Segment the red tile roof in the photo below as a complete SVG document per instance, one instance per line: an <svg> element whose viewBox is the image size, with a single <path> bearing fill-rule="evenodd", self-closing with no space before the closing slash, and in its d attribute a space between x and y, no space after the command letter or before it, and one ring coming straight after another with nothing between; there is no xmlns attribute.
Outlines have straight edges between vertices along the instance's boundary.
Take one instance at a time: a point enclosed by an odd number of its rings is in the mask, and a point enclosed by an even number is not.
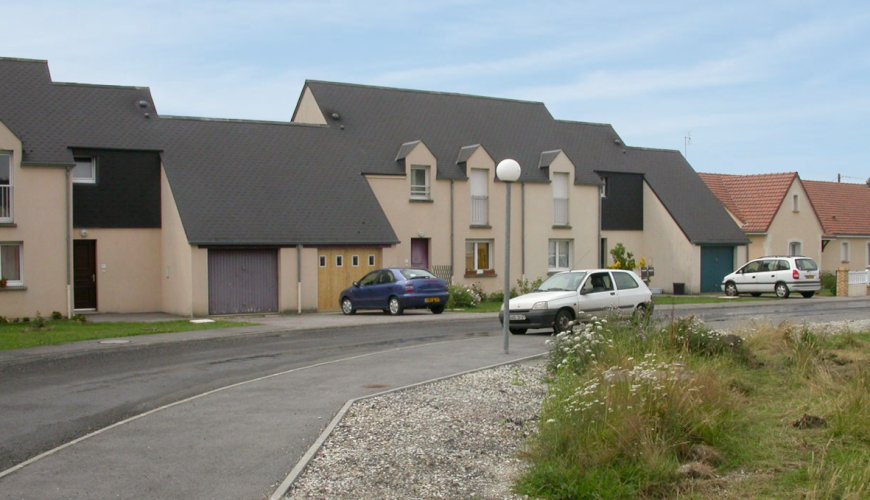
<svg viewBox="0 0 870 500"><path fill-rule="evenodd" d="M826 236L847 235L853 235L870 236L870 187L864 184L856 184L814 181L803 181L804 186L822 224Z"/></svg>
<svg viewBox="0 0 870 500"><path fill-rule="evenodd" d="M698 173L713 193L732 214L740 220L742 224L741 229L746 233L766 233L781 205L790 187L798 177L796 172L787 173L752 175L737 175Z"/></svg>

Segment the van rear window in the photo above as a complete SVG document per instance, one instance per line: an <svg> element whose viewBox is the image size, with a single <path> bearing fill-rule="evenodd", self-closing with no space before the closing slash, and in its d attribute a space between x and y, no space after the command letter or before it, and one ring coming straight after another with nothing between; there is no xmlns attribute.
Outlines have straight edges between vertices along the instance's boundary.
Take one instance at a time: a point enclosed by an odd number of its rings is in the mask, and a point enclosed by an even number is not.
<svg viewBox="0 0 870 500"><path fill-rule="evenodd" d="M798 269L802 271L814 271L818 270L818 266L817 266L816 262L811 259L796 259L796 264Z"/></svg>

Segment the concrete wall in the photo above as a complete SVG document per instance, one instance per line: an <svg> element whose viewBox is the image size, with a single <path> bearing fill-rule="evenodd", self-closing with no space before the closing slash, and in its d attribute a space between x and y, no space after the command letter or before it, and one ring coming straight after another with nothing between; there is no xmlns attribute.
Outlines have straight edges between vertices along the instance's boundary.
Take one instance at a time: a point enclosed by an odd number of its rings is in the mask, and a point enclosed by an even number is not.
<svg viewBox="0 0 870 500"><path fill-rule="evenodd" d="M649 263L655 267L655 274L650 283L651 287L660 288L669 293L673 291L673 283L685 283L687 293L700 293L701 285L701 257L700 246L693 245L687 238L647 183L644 183L644 237L643 252Z"/></svg>
<svg viewBox="0 0 870 500"><path fill-rule="evenodd" d="M326 125L327 123L310 89L306 87L300 100L296 113L293 118L293 122L317 125Z"/></svg>
<svg viewBox="0 0 870 500"><path fill-rule="evenodd" d="M279 253L279 311L286 313L297 313L300 306L299 299L298 252L296 248L280 248ZM303 248L301 254L301 284L302 298L301 307L302 311L312 311L317 309L318 285L317 275L318 273L317 248Z"/></svg>
<svg viewBox="0 0 870 500"><path fill-rule="evenodd" d="M82 228L74 228L73 239L96 240L97 290L97 311L106 313L133 312L154 312L162 310L162 285L161 272L162 238L160 229L101 229L87 228L87 237L82 236Z"/></svg>
<svg viewBox="0 0 870 500"><path fill-rule="evenodd" d="M47 317L55 310L64 314L68 313L67 273L68 245L66 237L68 222L67 194L69 189L65 168L21 166L22 149L20 140L0 122L0 150L12 153L12 173L14 216L13 223L0 225L0 243L22 243L22 276L23 286L0 289L0 316L14 318L26 316L33 317L38 312Z"/></svg>

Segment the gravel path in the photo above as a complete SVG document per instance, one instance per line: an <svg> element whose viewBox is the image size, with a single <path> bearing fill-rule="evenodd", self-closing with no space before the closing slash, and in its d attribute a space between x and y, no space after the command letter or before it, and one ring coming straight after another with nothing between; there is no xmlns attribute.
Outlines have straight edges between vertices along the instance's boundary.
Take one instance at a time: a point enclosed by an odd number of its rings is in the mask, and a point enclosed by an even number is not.
<svg viewBox="0 0 870 500"><path fill-rule="evenodd" d="M511 493L512 480L523 470L518 454L526 438L537 429L540 404L546 394L544 359L476 372L414 389L396 392L355 403L288 493L288 498L493 498L521 498Z"/></svg>

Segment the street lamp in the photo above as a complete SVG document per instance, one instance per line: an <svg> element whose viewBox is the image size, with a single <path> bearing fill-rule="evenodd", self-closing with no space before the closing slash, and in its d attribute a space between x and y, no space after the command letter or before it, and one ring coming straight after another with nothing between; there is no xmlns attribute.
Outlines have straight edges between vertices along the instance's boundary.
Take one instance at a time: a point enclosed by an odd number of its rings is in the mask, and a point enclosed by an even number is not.
<svg viewBox="0 0 870 500"><path fill-rule="evenodd" d="M505 354L509 354L509 340L510 318L509 308L510 290L510 249L511 209L511 185L519 179L521 173L521 169L519 163L512 159L504 159L497 164L496 171L497 178L506 184L505 251L504 281L503 302L503 332L504 350Z"/></svg>

